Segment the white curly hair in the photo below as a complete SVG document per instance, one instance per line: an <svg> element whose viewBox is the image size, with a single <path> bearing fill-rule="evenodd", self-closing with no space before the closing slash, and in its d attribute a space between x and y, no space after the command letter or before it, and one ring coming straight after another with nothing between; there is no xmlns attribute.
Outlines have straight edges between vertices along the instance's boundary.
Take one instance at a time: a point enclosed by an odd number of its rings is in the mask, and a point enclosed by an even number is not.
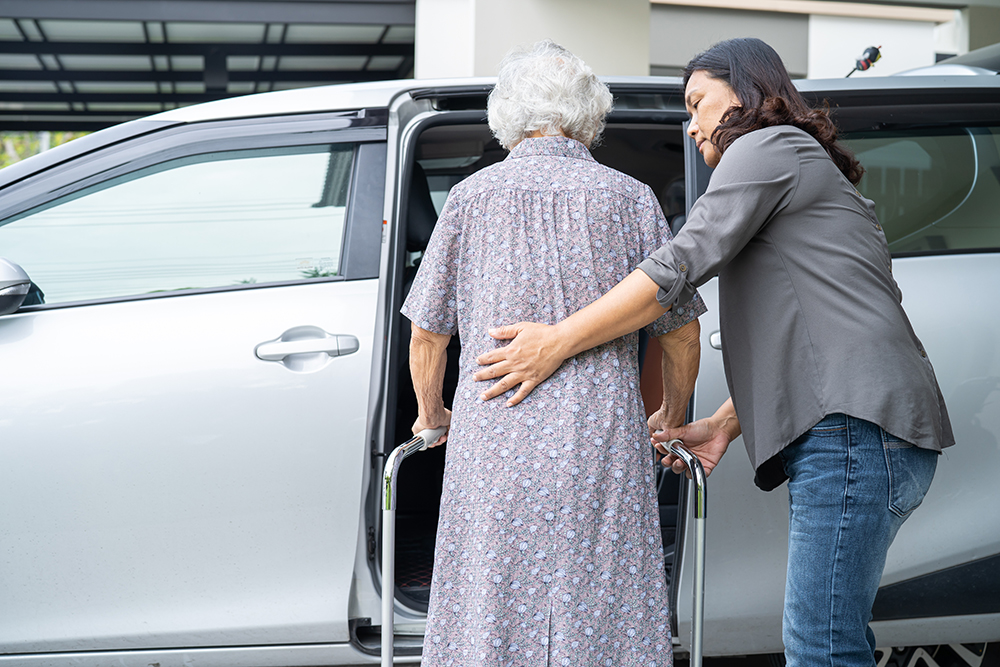
<svg viewBox="0 0 1000 667"><path fill-rule="evenodd" d="M544 40L527 49L513 49L501 62L497 82L488 99L488 120L491 131L502 146L509 150L537 130L547 136L563 134L590 147L596 145L605 126L605 119L613 106L613 98L608 88L580 58L550 40Z"/></svg>

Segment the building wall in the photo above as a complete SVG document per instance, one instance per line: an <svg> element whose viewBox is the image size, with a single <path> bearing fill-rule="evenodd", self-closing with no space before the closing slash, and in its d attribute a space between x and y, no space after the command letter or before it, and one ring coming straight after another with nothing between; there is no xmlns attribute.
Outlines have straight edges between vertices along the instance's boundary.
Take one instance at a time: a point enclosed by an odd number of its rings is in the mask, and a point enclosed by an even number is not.
<svg viewBox="0 0 1000 667"><path fill-rule="evenodd" d="M812 15L808 22L808 78L843 78L853 69L856 60L870 46L880 47L882 56L876 65L866 71L853 72L852 77L879 76L891 75L905 70L934 65L935 58L934 24L928 22L873 19Z"/></svg>
<svg viewBox="0 0 1000 667"><path fill-rule="evenodd" d="M965 11L968 16L968 50L974 50L1000 42L1000 7L970 6Z"/></svg>
<svg viewBox="0 0 1000 667"><path fill-rule="evenodd" d="M771 45L781 55L786 67L793 76L804 77L808 70L808 15L662 5L652 5L650 19L650 73L656 75L677 75L692 57L717 42L736 37L757 37Z"/></svg>
<svg viewBox="0 0 1000 667"><path fill-rule="evenodd" d="M513 0L478 0L476 18L477 43L474 68L477 75L495 75L498 62L513 46L533 43L549 37L582 58L600 75L647 75L650 59L649 44L645 35L650 18L650 3L645 0Z"/></svg>
<svg viewBox="0 0 1000 667"><path fill-rule="evenodd" d="M770 11L767 2L756 2L757 10L746 10L729 1L729 8L704 7L644 0L417 0L416 77L493 75L504 54L513 47L549 37L578 54L601 75L677 75L693 55L726 38L753 36L764 40L777 49L792 77L829 78L845 77L868 46L882 47L882 59L868 72L856 72L851 76L883 76L933 64L936 60L1000 41L1000 7L971 6L951 11L953 20L935 24L925 10L860 3L855 11L883 18L809 14L783 6L784 12ZM949 10L931 10L948 18Z"/></svg>
<svg viewBox="0 0 1000 667"><path fill-rule="evenodd" d="M868 46L882 47L882 59L867 72L856 72L851 76L886 76L907 70L931 65L941 58L1000 42L1000 7L971 6L951 11L953 20L935 24L932 20L904 20L893 18L871 18L771 11L758 2L761 9L751 10L689 6L653 2L650 15L650 73L656 75L677 75L692 56L719 41L735 37L759 37L775 48L793 77L826 78L845 77ZM878 14L893 13L890 8L880 5ZM910 19L913 12L900 10L899 14ZM859 12L864 14L865 6L859 5Z"/></svg>
<svg viewBox="0 0 1000 667"><path fill-rule="evenodd" d="M598 75L648 75L650 58L648 36L650 0L503 0L416 0L416 78L496 75L499 61L513 48L549 38L564 46L586 61Z"/></svg>

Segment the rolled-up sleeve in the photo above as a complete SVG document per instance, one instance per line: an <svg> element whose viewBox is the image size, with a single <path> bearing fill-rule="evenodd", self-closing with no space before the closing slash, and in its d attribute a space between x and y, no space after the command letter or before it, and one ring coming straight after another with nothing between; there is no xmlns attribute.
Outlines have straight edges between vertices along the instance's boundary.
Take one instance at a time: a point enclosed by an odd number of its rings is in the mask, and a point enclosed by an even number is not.
<svg viewBox="0 0 1000 667"><path fill-rule="evenodd" d="M735 257L775 214L790 202L798 182L799 163L793 146L780 134L751 132L736 140L726 152L712 176L708 189L694 204L685 224L673 240L664 244L639 264L638 268L647 274L660 287L656 299L663 307L672 309L689 304L696 294L696 288L718 274L719 270Z"/></svg>
<svg viewBox="0 0 1000 667"><path fill-rule="evenodd" d="M648 255L671 241L673 237L661 208L650 189L639 201L637 207L640 212L638 228L640 233L640 257ZM693 293L683 304L670 310L645 328L646 332L652 337L657 337L679 328L704 314L707 309L699 294L692 288Z"/></svg>

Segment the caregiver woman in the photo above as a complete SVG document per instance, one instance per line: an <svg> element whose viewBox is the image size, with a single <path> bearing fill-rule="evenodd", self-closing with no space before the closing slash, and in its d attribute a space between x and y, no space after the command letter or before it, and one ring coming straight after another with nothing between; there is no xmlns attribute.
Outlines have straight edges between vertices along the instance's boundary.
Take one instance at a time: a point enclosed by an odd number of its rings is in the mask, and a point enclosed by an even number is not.
<svg viewBox="0 0 1000 667"><path fill-rule="evenodd" d="M887 244L871 203L854 189L864 172L852 155L836 143L836 129L825 112L810 109L792 84L777 53L757 38L722 42L694 58L685 69L685 102L691 120L688 131L708 165L715 168L707 192L695 203L681 232L603 297L554 326L522 323L491 332L497 338L515 338L509 345L481 356L478 381L504 377L482 395L487 400L521 384L507 402L515 405L568 357L636 329L691 298L696 288L718 274L723 359L731 397L713 416L654 436L656 442L680 437L710 471L741 431L760 487L769 491L788 479L791 509L783 633L787 665L874 665L874 636L868 625L887 551L900 525L922 500L932 480L940 450L955 441L931 364L901 305L901 294L892 276ZM683 465L668 456L663 461L679 472Z"/></svg>

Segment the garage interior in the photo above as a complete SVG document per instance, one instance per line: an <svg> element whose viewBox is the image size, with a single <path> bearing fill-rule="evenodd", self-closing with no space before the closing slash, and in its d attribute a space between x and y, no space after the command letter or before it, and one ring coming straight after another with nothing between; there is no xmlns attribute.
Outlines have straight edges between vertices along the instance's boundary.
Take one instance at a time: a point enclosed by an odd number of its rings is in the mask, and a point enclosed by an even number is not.
<svg viewBox="0 0 1000 667"><path fill-rule="evenodd" d="M83 132L101 129L121 122L186 105L252 93L336 83L374 81L413 76L415 0L356 0L352 2L291 0L5 0L0 18L0 132Z"/></svg>

